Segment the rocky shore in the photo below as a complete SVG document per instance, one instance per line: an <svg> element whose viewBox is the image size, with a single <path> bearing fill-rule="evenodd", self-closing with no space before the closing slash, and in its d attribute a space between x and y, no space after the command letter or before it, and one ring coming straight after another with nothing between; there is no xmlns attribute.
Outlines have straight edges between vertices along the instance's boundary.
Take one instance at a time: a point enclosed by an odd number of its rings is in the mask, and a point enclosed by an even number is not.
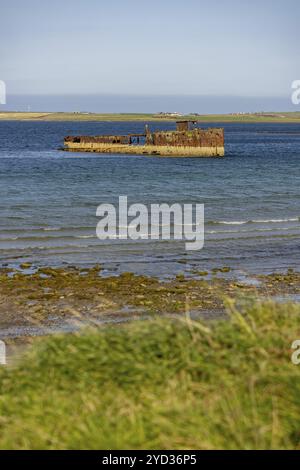
<svg viewBox="0 0 300 470"><path fill-rule="evenodd" d="M105 277L101 275L101 266L96 266L90 269L82 269L74 267L64 268L42 268L33 270L31 274L6 268L0 269L0 337L8 342L27 341L34 337L57 332L71 332L88 325L99 326L109 323L121 323L135 319L144 319L155 316L184 315L208 319L217 318L225 314L226 300L232 298L245 302L254 298L271 298L279 301L300 299L300 273L290 270L283 274L259 275L242 281L227 276L229 268L222 267L211 272L199 272L192 278L179 275L169 280L161 280L157 278L124 273L118 276ZM31 268L24 265L23 268Z"/></svg>

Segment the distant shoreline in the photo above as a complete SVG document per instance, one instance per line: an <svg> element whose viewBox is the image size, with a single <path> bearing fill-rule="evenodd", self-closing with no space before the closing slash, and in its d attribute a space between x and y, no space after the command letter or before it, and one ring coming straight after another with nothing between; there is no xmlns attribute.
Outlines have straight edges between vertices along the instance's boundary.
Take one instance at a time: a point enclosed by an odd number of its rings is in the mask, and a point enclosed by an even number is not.
<svg viewBox="0 0 300 470"><path fill-rule="evenodd" d="M167 114L163 115L149 114L128 114L122 113L118 114L114 113L110 114L106 113L102 114L96 113L87 113L43 112L0 112L0 121L47 121L102 121L107 122L114 121L118 122L129 121L148 121L163 122L181 120L187 119L207 123L224 123L228 122L247 123L300 123L300 112L285 112L242 114L225 114L203 115L180 115L176 116Z"/></svg>

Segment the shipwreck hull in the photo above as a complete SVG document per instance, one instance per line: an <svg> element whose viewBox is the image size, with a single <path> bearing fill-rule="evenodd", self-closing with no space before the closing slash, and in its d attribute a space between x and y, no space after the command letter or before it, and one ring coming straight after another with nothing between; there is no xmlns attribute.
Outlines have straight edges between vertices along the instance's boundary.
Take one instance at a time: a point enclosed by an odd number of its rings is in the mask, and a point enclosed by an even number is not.
<svg viewBox="0 0 300 470"><path fill-rule="evenodd" d="M223 157L225 153L224 146L216 147L198 147L182 146L178 147L172 146L144 145L138 145L111 144L101 143L85 142L83 143L67 143L63 150L67 151L76 152L109 153L123 154L146 155L189 157Z"/></svg>
<svg viewBox="0 0 300 470"><path fill-rule="evenodd" d="M200 129L198 128L190 129L188 122L178 122L176 131L164 131L150 132L147 125L145 129L145 134L113 135L91 136L69 136L64 139L64 150L76 152L111 153L124 154L147 155L186 157L223 157L225 153L224 146L224 129L215 128L211 129Z"/></svg>

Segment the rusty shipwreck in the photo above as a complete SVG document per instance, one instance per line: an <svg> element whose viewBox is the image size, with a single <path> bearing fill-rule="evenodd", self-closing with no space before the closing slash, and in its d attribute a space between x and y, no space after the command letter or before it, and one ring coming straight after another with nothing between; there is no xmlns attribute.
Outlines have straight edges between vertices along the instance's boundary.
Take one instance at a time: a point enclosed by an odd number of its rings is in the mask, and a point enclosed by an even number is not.
<svg viewBox="0 0 300 470"><path fill-rule="evenodd" d="M225 153L224 148L224 129L220 128L201 129L196 127L194 121L177 121L175 131L150 131L148 125L145 126L145 132L141 134L115 135L85 136L69 136L65 137L63 150L67 151L80 152L113 153L145 155L195 157L223 157Z"/></svg>

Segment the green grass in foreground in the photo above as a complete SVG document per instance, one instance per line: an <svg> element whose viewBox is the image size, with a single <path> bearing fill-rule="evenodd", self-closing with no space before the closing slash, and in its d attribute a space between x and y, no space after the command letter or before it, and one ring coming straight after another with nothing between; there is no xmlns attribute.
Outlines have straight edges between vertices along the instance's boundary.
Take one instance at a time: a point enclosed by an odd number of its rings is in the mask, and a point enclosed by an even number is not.
<svg viewBox="0 0 300 470"><path fill-rule="evenodd" d="M143 448L162 449L227 449L280 448L291 449L300 448L300 368L291 363L291 343L300 336L300 305L257 304L244 308L242 315L231 306L231 319L202 324L185 320L157 320L133 323L123 327L108 327L99 332L90 331L85 334L53 337L42 341L16 367L1 371L0 416L0 448L27 449L45 448L129 449Z"/></svg>

